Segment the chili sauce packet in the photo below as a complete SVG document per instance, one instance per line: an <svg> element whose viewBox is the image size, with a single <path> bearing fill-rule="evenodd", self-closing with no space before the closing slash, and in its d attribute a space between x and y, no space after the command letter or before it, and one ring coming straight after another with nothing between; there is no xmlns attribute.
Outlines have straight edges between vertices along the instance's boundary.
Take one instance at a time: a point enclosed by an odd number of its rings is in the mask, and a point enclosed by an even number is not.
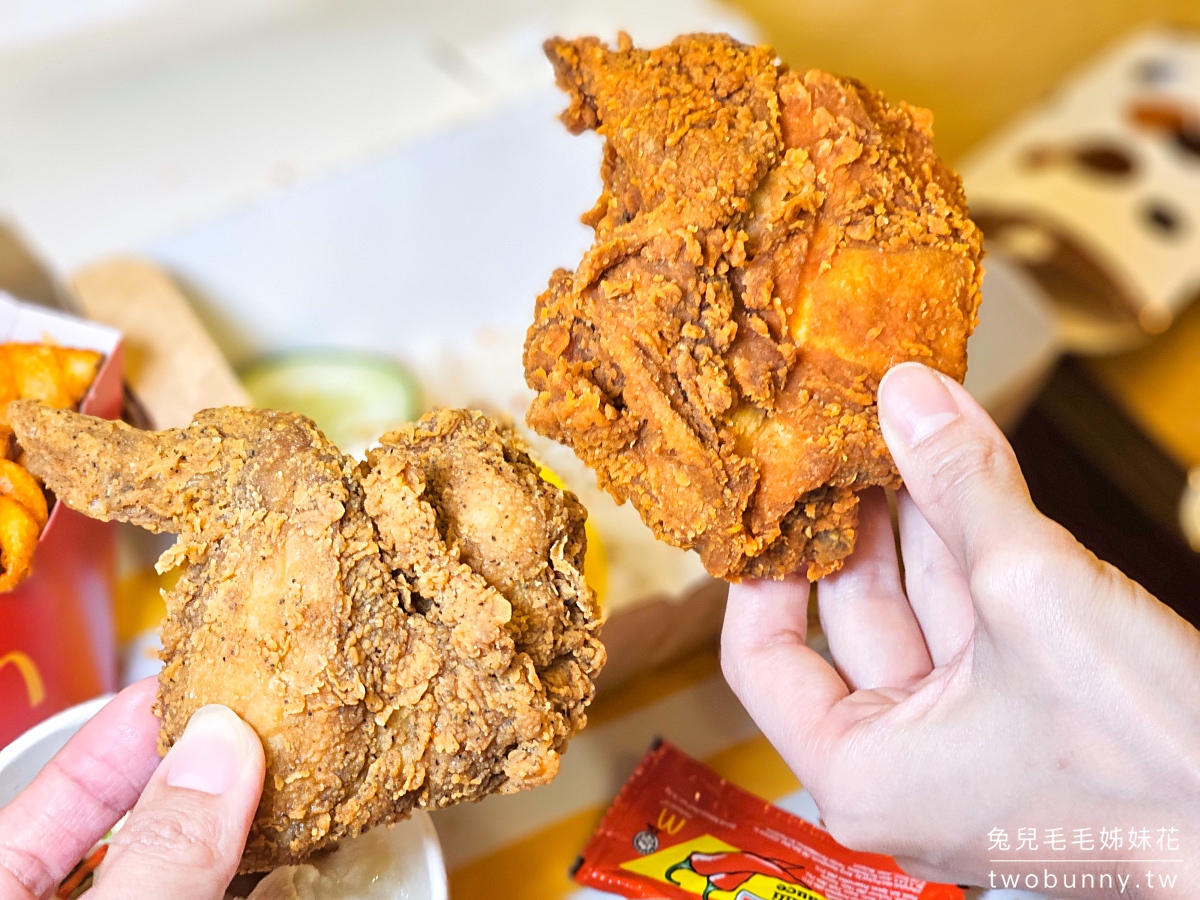
<svg viewBox="0 0 1200 900"><path fill-rule="evenodd" d="M664 741L654 744L620 792L576 864L573 874L577 883L631 898L666 898L714 900L963 900L964 893L956 886L928 883L904 873L890 857L853 851L840 845L826 832L741 789Z"/></svg>

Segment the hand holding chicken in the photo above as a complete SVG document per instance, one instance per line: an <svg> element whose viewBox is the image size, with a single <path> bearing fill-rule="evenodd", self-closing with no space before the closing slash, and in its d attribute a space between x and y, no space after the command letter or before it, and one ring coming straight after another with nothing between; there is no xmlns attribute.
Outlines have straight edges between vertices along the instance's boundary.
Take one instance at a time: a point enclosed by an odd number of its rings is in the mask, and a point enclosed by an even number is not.
<svg viewBox="0 0 1200 900"><path fill-rule="evenodd" d="M363 465L343 455L306 419L295 414L237 408L206 410L188 428L156 433L20 401L8 413L30 467L65 504L95 518L120 520L181 535L158 565L182 571L167 600L158 706L163 719L160 752L172 746L196 708L224 703L248 722L263 741L267 782L240 868L254 872L296 861L372 826L405 817L414 807L433 808L544 783L554 776L568 739L581 728L605 652L597 637L600 615L582 574L585 512L573 496L545 482L512 433L480 414L446 409L385 437Z"/></svg>

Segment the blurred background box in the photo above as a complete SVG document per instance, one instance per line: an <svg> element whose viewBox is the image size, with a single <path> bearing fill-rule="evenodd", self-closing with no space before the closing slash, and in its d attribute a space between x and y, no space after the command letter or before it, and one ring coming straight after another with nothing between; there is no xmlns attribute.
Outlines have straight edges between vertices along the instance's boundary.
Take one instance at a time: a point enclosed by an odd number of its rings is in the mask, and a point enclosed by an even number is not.
<svg viewBox="0 0 1200 900"><path fill-rule="evenodd" d="M983 142L961 164L973 216L992 244L1023 265L1052 300L1064 346L1093 355L1136 346L1145 336L1161 334L1190 305L1200 287L1200 33L1157 26L1123 39L1056 89L1050 97Z"/></svg>
<svg viewBox="0 0 1200 900"><path fill-rule="evenodd" d="M1199 621L1200 537L1196 467L1200 461L1200 285L1200 31L1158 25L1120 39L1012 123L985 139L961 164L972 213L985 232L988 247L1022 267L1049 302L1060 348L1073 354L1059 365L1013 436L1036 501L1102 557L1113 562L1194 622Z"/></svg>

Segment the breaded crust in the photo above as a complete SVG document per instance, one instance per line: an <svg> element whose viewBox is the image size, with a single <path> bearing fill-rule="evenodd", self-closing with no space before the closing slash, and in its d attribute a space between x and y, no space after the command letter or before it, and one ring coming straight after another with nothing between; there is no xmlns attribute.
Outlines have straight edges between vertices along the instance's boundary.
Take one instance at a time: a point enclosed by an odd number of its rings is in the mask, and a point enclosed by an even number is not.
<svg viewBox="0 0 1200 900"><path fill-rule="evenodd" d="M545 48L570 103L562 119L573 133L592 128L604 136L603 193L583 220L595 229L595 242L574 271L557 270L537 304L524 355L527 382L538 393L527 416L530 427L573 448L617 501L631 500L658 538L698 552L710 573L731 580L805 572L812 580L837 569L855 544L858 492L869 485L898 486L899 477L879 431L875 406L878 383L889 367L909 359L926 363L961 381L966 371L966 341L975 324L982 276L980 233L969 219L959 179L933 153L930 113L903 103L892 105L860 83L815 70L792 72L779 64L770 48L745 46L724 35L689 35L653 51L634 49L625 36L614 50L594 38L548 41Z"/></svg>
<svg viewBox="0 0 1200 900"><path fill-rule="evenodd" d="M155 433L22 401L10 406L11 420L32 470L69 506L95 518L119 520L181 535L158 565L181 573L166 597L158 704L163 754L177 741L194 711L207 703L227 704L254 728L266 750L266 782L240 870L261 871L296 862L366 828L404 818L414 807L430 809L542 784L553 778L569 738L583 726L605 652L598 639L600 612L583 576L585 510L572 495L544 481L515 434L479 413L444 409L387 436L362 466L341 453L305 418L296 414L236 408L202 411L188 428Z"/></svg>

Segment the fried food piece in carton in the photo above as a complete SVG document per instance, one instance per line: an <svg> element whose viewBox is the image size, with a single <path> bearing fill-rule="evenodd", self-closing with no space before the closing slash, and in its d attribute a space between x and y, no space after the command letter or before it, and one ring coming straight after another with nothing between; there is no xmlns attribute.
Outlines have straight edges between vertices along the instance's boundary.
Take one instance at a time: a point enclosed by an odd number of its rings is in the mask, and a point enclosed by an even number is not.
<svg viewBox="0 0 1200 900"><path fill-rule="evenodd" d="M91 350L67 348L44 344L0 343L0 571L0 593L11 591L31 574L33 558L39 536L48 519L48 506L45 494L37 480L18 463L9 458L13 452L13 432L8 423L8 404L14 400L26 399L37 400L47 406L63 409L76 407L83 399L95 378L103 358L102 354Z"/></svg>
<svg viewBox="0 0 1200 900"><path fill-rule="evenodd" d="M64 409L76 407L86 394L97 374L104 355L92 350L68 348L42 344L6 343L0 346L0 404L5 405L12 400L21 399L37 400L53 408Z"/></svg>

